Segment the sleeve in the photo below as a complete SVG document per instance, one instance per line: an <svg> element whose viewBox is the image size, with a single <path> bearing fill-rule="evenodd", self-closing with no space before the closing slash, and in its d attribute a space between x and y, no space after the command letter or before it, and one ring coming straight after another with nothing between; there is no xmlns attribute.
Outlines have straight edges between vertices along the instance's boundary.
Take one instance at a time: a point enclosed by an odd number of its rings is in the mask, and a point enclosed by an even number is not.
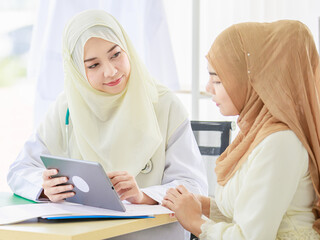
<svg viewBox="0 0 320 240"><path fill-rule="evenodd" d="M14 193L25 198L37 201L40 194L42 190L42 172L46 169L42 162L39 156L42 154L50 154L48 150L44 144L35 132L27 141L24 146L22 150L15 161L11 165L7 176L7 180L8 184Z"/></svg>
<svg viewBox="0 0 320 240"><path fill-rule="evenodd" d="M223 215L218 207L216 202L214 198L212 197L210 197L210 214L209 218L215 222L224 222L231 223L232 221L233 220Z"/></svg>
<svg viewBox="0 0 320 240"><path fill-rule="evenodd" d="M177 130L173 133L168 142L166 152L166 162L162 181L162 185L157 185L142 189L143 192L153 199L160 203L169 188L173 188L179 185L183 185L191 192L197 194L208 195L207 191L208 187L206 173L203 161L193 134L189 120L185 120Z"/></svg>
<svg viewBox="0 0 320 240"><path fill-rule="evenodd" d="M240 186L240 190L235 201L234 208L233 223L222 222L218 222L208 219L201 227L200 239L244 239L249 240L254 239L265 240L276 239L277 232L283 217L290 205L300 181L304 175L308 174L308 155L306 150L302 144L292 131L282 131L270 135L261 142L253 151L249 156L247 160L250 164L245 175L240 177L242 182L237 182ZM228 201L226 198L221 201Z"/></svg>

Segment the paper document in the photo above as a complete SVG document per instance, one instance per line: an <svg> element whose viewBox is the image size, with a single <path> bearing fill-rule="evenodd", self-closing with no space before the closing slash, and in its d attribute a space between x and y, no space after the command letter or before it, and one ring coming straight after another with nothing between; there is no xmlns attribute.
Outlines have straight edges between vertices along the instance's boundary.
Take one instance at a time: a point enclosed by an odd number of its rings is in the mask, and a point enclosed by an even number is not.
<svg viewBox="0 0 320 240"><path fill-rule="evenodd" d="M160 205L153 205L131 204L125 204L126 212L122 212L100 208L93 207L80 204L65 202L61 203L42 203L34 204L18 205L2 207L0 209L0 225L14 223L23 221L34 218L41 217L48 218L52 217L75 216L88 216L92 217L97 216L105 216L124 217L131 218L129 217L149 216L172 213L172 211Z"/></svg>
<svg viewBox="0 0 320 240"><path fill-rule="evenodd" d="M57 208L53 205L49 203L45 203L41 204L32 204L14 205L2 207L0 209L0 225L7 224L15 223L38 217L45 215L60 215L66 214L66 210L65 210L61 208Z"/></svg>

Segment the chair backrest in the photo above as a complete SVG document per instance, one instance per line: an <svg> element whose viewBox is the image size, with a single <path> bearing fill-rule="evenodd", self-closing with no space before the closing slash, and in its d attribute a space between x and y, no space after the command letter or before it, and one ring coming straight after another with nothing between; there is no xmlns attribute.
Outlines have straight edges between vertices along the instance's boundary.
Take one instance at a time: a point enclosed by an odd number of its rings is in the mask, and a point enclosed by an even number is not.
<svg viewBox="0 0 320 240"><path fill-rule="evenodd" d="M199 147L200 151L202 155L210 155L210 156L214 155L218 156L226 149L230 142L231 133L233 122L226 121L224 122L212 121L191 121L191 126Z"/></svg>
<svg viewBox="0 0 320 240"><path fill-rule="evenodd" d="M207 174L209 189L208 191L210 196L214 196L214 192L216 183L216 176L214 170L215 166L215 162L217 158L228 146L230 142L231 134L231 130L233 130L234 122L228 121L191 121L191 126L196 140L207 170Z"/></svg>

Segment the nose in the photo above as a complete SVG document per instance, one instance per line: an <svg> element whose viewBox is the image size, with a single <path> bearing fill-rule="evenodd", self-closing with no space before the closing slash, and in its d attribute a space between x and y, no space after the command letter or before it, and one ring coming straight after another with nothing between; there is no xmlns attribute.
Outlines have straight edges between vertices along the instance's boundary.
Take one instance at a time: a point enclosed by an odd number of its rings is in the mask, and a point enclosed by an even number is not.
<svg viewBox="0 0 320 240"><path fill-rule="evenodd" d="M215 92L213 83L209 80L206 86L206 90L207 92L212 94L215 95Z"/></svg>
<svg viewBox="0 0 320 240"><path fill-rule="evenodd" d="M111 63L105 63L104 70L104 72L103 73L105 78L107 78L114 77L118 71L116 67Z"/></svg>

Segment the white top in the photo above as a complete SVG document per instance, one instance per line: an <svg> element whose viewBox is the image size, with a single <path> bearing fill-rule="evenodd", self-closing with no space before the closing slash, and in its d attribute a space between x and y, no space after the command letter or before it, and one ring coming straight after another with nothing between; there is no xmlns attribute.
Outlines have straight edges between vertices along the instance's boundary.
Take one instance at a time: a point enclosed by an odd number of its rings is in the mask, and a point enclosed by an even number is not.
<svg viewBox="0 0 320 240"><path fill-rule="evenodd" d="M195 193L207 195L207 181L204 166L195 141L192 132L190 123L187 119L175 132L169 140L166 151L166 158L165 167L162 180L162 185L152 186L142 189L143 192L155 200L160 203L165 194L167 189L182 184L186 186L191 191ZM45 168L39 156L42 154L50 154L48 150L36 133L34 133L25 144L21 152L18 157L10 167L7 179L12 191L21 196L36 201L42 190L42 173Z"/></svg>
<svg viewBox="0 0 320 240"><path fill-rule="evenodd" d="M312 225L315 219L312 210L312 204L315 198L315 194L308 169L308 153L294 133L289 130L274 133L265 138L252 152L246 161L224 187L217 184L215 195L216 206L213 199L211 202L210 209L210 219L205 218L207 222L201 226L202 232L199 239L228 239L237 240L244 239L248 240L295 239L319 239L319 235L312 229ZM226 218L220 217L221 212Z"/></svg>

